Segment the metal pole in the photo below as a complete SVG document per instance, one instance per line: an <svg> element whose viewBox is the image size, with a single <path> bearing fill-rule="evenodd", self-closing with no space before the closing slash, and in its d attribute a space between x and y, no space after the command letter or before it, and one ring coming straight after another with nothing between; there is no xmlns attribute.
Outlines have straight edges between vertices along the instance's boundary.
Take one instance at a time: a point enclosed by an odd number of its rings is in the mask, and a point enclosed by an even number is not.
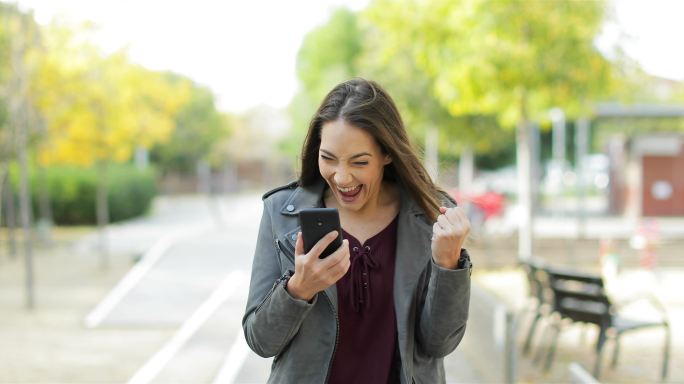
<svg viewBox="0 0 684 384"><path fill-rule="evenodd" d="M585 117L577 119L575 140L576 146L576 152L577 208L578 219L577 224L577 238L581 239L585 237L586 211L585 207L586 203L586 189L587 185L586 174L586 156L588 152L589 119Z"/></svg>
<svg viewBox="0 0 684 384"><path fill-rule="evenodd" d="M439 176L438 171L438 130L435 126L430 126L427 131L426 136L426 153L425 160L426 168L429 174L433 181L437 181Z"/></svg>
<svg viewBox="0 0 684 384"><path fill-rule="evenodd" d="M566 137L566 122L564 112L559 108L554 108L549 112L552 123L552 170L557 173L559 180L559 188L556 192L559 199L562 198L564 191L564 185ZM564 204L560 203L560 201L556 201L556 203L559 208L558 210L552 210L562 216L564 212Z"/></svg>
<svg viewBox="0 0 684 384"><path fill-rule="evenodd" d="M518 252L520 260L528 260L532 257L533 227L532 202L531 199L531 155L530 144L531 140L530 129L530 122L526 120L522 120L519 124L517 130L516 144L517 150L518 191L518 202L520 209L520 215L518 219L519 226L518 247Z"/></svg>
<svg viewBox="0 0 684 384"><path fill-rule="evenodd" d="M467 194L471 192L474 175L474 155L473 150L469 147L465 147L461 153L459 161L459 167L458 182L459 190L463 193Z"/></svg>
<svg viewBox="0 0 684 384"><path fill-rule="evenodd" d="M558 162L562 165L565 160L565 113L559 108L554 108L549 112L552 122L552 154L553 160Z"/></svg>

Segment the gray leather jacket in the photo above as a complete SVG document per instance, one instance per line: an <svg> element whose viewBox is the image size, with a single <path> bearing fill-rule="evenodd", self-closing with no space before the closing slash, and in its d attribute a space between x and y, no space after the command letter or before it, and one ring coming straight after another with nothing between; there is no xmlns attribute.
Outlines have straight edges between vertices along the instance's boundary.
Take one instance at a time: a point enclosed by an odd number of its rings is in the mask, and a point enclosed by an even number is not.
<svg viewBox="0 0 684 384"><path fill-rule="evenodd" d="M249 295L243 322L243 327L247 343L254 352L263 357L274 357L269 383L326 383L338 340L337 294L335 285L317 294L310 303L292 298L285 289L281 277L294 269L294 245L299 228L297 215L300 209L321 206L324 183L308 188L297 187L295 183L279 188L264 195L264 208L253 263ZM445 383L443 358L455 349L464 335L468 313L470 290L470 268L450 270L439 267L432 261L431 248L432 223L428 222L424 212L403 190L398 224L394 287L394 301L397 326L397 341L401 383ZM454 206L453 202L445 201L448 206Z"/></svg>

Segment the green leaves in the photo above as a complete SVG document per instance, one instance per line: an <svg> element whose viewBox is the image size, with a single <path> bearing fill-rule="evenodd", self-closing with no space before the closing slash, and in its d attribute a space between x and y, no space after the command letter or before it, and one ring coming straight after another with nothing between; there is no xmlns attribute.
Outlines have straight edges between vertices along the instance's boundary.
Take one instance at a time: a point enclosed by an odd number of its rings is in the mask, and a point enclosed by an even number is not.
<svg viewBox="0 0 684 384"><path fill-rule="evenodd" d="M593 41L599 30L603 18L604 4L598 1L585 2L567 1L490 1L482 0L460 1L426 0L401 2L381 1L373 3L368 13L374 24L393 37L389 46L403 46L410 51L419 70L432 80L431 93L454 116L473 114L495 114L505 126L512 126L522 118L541 118L553 105L561 105L572 113L577 113L587 106L587 99L604 95L610 89L611 65L594 47Z"/></svg>

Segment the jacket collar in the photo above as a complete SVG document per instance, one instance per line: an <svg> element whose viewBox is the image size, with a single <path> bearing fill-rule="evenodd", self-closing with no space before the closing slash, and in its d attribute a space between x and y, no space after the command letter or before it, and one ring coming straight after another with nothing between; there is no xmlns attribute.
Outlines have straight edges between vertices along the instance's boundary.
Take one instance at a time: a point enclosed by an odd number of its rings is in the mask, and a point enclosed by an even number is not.
<svg viewBox="0 0 684 384"><path fill-rule="evenodd" d="M321 180L310 186L298 186L295 190L280 208L280 213L287 216L297 216L300 210L308 208L322 207L323 195L326 185L325 181ZM425 214L413 199L407 190L400 188L401 198L401 210L409 213L413 216L421 216L425 219Z"/></svg>
<svg viewBox="0 0 684 384"><path fill-rule="evenodd" d="M301 186L297 187L295 190L280 208L280 213L289 216L297 216L300 210L307 208L321 207L322 205L323 192L325 187L325 182L322 179L313 185L305 187Z"/></svg>

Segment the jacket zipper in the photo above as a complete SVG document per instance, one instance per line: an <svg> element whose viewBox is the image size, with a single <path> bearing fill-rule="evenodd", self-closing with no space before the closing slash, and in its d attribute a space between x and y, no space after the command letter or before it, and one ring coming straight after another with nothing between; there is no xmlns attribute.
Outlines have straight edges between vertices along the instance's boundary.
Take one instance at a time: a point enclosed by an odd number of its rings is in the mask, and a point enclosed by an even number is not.
<svg viewBox="0 0 684 384"><path fill-rule="evenodd" d="M336 328L336 334L335 343L329 362L325 383L328 383L331 372L335 354L339 343L339 321L337 313L331 300L325 292L322 293L326 298L333 313L335 318Z"/></svg>
<svg viewBox="0 0 684 384"><path fill-rule="evenodd" d="M260 309L270 297L274 292L277 287L282 281L283 277L282 276L277 280L275 281L271 289L267 295L262 301L256 308L254 312L258 312ZM276 239L275 242L276 248L282 252L283 252L282 248L281 248L279 240Z"/></svg>
<svg viewBox="0 0 684 384"><path fill-rule="evenodd" d="M267 295L255 309L253 313L257 313L269 299L272 295L277 287L281 282L281 278L279 278L279 279L275 281L271 289L268 293Z"/></svg>
<svg viewBox="0 0 684 384"><path fill-rule="evenodd" d="M276 238L275 243L278 250L286 255L293 263L294 265L294 248L287 242L282 242Z"/></svg>
<svg viewBox="0 0 684 384"><path fill-rule="evenodd" d="M335 318L336 330L335 344L329 362L325 383L329 381L330 373L331 375L332 366L336 350L339 344L339 321L338 316L331 299L325 292L322 292L326 299ZM292 256L293 262L294 264L294 248L287 242L282 242L277 239L275 241L277 249L289 256ZM284 248L290 252L285 252Z"/></svg>

